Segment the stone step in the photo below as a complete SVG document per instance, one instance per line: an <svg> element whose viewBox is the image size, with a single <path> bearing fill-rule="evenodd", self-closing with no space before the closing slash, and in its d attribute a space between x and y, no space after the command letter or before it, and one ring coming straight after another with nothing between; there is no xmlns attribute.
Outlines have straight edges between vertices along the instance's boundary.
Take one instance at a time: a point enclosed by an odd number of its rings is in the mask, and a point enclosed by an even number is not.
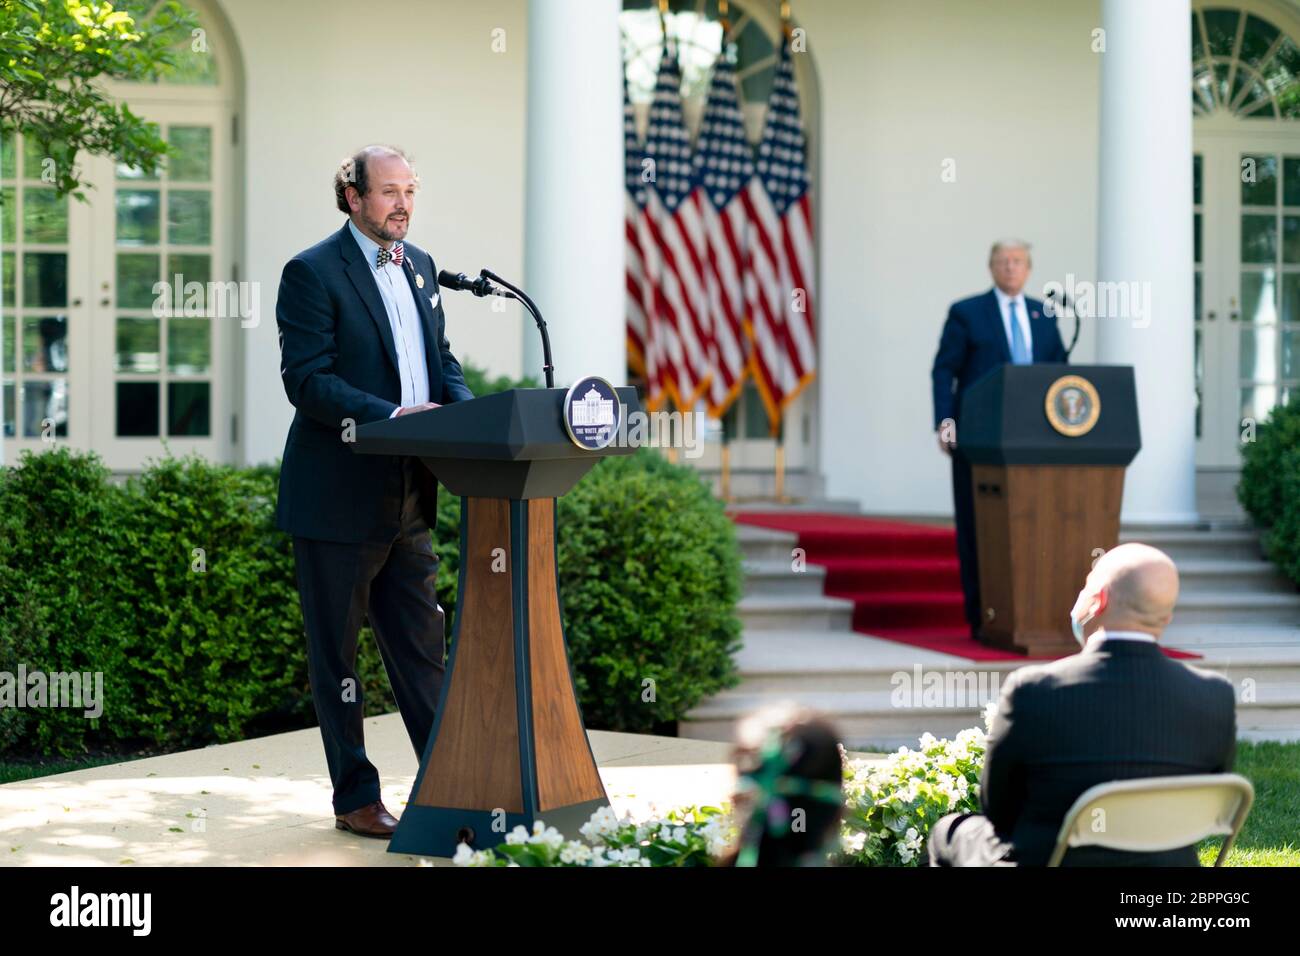
<svg viewBox="0 0 1300 956"><path fill-rule="evenodd" d="M822 630L847 631L851 629L853 606L852 602L820 595L797 596L793 595L750 595L742 598L737 605L737 611L745 630Z"/></svg>
<svg viewBox="0 0 1300 956"><path fill-rule="evenodd" d="M736 524L737 541L740 546L742 561L785 561L788 565L792 558L792 551L798 546L798 536L792 532L774 530L743 524Z"/></svg>
<svg viewBox="0 0 1300 956"><path fill-rule="evenodd" d="M1158 548L1166 553L1179 565L1188 560L1212 560L1233 558L1257 561L1263 558L1257 532L1246 529L1191 530L1185 529L1152 528L1148 530L1125 528L1120 533L1120 542L1138 541Z"/></svg>
<svg viewBox="0 0 1300 956"><path fill-rule="evenodd" d="M981 706L924 707L899 705L897 697L886 691L817 692L782 695L721 695L697 707L677 727L682 737L715 740L732 740L736 722L743 716L777 699L792 699L827 716L833 722L846 746L855 749L892 749L902 745L912 746L922 733L929 732L938 737L950 737L966 727L983 727ZM1260 689L1256 701L1237 704L1238 735L1250 739L1300 740L1300 683L1288 683Z"/></svg>
<svg viewBox="0 0 1300 956"><path fill-rule="evenodd" d="M799 572L792 569L792 560L788 558L781 560L744 561L744 595L786 596L814 596L823 594L827 569L819 565L807 564Z"/></svg>
<svg viewBox="0 0 1300 956"><path fill-rule="evenodd" d="M1174 619L1180 626L1223 625L1275 625L1293 623L1300 624L1300 593L1243 592L1239 591L1199 591L1192 593L1181 593L1174 612Z"/></svg>
<svg viewBox="0 0 1300 956"><path fill-rule="evenodd" d="M1279 572L1275 565L1266 560L1234 559L1194 559L1181 562L1178 566L1181 594L1230 590L1235 592L1274 593L1297 593L1296 585Z"/></svg>
<svg viewBox="0 0 1300 956"><path fill-rule="evenodd" d="M1215 624L1197 624L1185 622L1178 614L1163 634L1162 643L1172 648L1185 648L1194 652L1229 656L1234 653L1240 653L1251 647L1265 647L1277 649L1300 646L1300 626L1279 624L1245 624L1237 623Z"/></svg>

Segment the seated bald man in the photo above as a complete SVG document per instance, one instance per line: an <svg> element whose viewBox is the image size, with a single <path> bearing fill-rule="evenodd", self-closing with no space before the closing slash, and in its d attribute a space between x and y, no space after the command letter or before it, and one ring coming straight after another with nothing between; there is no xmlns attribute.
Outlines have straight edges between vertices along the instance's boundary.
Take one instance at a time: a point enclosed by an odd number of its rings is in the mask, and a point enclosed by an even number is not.
<svg viewBox="0 0 1300 956"><path fill-rule="evenodd" d="M1168 556L1151 546L1124 543L1101 557L1092 569L1069 617L1082 652L1053 662L1018 668L1005 679L988 741L981 783L982 814L949 814L930 831L929 854L932 866L1046 865L1066 813L1080 795L1094 785L1112 780L1231 771L1236 749L1235 697L1231 683L1221 675L1200 671L1164 655L1156 643L1172 617L1179 589L1177 568ZM1091 847L1071 848L1062 859L1063 866L1198 866L1194 845L1160 853L1138 853Z"/></svg>

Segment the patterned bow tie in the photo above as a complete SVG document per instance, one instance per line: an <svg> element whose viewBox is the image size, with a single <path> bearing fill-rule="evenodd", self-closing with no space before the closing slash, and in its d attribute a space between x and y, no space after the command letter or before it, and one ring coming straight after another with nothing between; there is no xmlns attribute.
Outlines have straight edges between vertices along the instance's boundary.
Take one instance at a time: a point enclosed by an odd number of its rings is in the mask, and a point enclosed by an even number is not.
<svg viewBox="0 0 1300 956"><path fill-rule="evenodd" d="M382 269L390 260L396 265L400 266L403 262L404 251L402 242L398 241L393 244L391 251L380 247L377 253L377 267Z"/></svg>

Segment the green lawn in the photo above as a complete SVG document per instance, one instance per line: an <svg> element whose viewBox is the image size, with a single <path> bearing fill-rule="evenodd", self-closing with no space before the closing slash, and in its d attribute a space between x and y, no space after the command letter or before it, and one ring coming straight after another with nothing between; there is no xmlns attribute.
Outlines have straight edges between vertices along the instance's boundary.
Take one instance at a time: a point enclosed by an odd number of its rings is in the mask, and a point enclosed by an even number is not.
<svg viewBox="0 0 1300 956"><path fill-rule="evenodd" d="M75 758L59 758L35 761L17 761L7 762L0 759L0 784L85 769L108 764L120 763L133 759L142 759L144 755L125 757L119 756L99 756Z"/></svg>
<svg viewBox="0 0 1300 956"><path fill-rule="evenodd" d="M1263 742L1255 744L1239 742L1234 770L1251 781L1255 790L1255 800L1251 811L1225 862L1225 866L1300 866L1300 743ZM1221 838L1204 841L1199 850L1200 863L1205 866L1212 865L1222 844Z"/></svg>

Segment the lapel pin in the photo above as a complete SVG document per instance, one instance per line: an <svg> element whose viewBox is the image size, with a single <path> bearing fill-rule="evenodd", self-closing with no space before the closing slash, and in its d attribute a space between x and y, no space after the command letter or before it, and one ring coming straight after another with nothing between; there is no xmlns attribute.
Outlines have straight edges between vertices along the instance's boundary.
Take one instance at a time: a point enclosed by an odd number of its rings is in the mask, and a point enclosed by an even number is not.
<svg viewBox="0 0 1300 956"><path fill-rule="evenodd" d="M415 279L417 287L422 289L425 283L422 274L416 273Z"/></svg>

